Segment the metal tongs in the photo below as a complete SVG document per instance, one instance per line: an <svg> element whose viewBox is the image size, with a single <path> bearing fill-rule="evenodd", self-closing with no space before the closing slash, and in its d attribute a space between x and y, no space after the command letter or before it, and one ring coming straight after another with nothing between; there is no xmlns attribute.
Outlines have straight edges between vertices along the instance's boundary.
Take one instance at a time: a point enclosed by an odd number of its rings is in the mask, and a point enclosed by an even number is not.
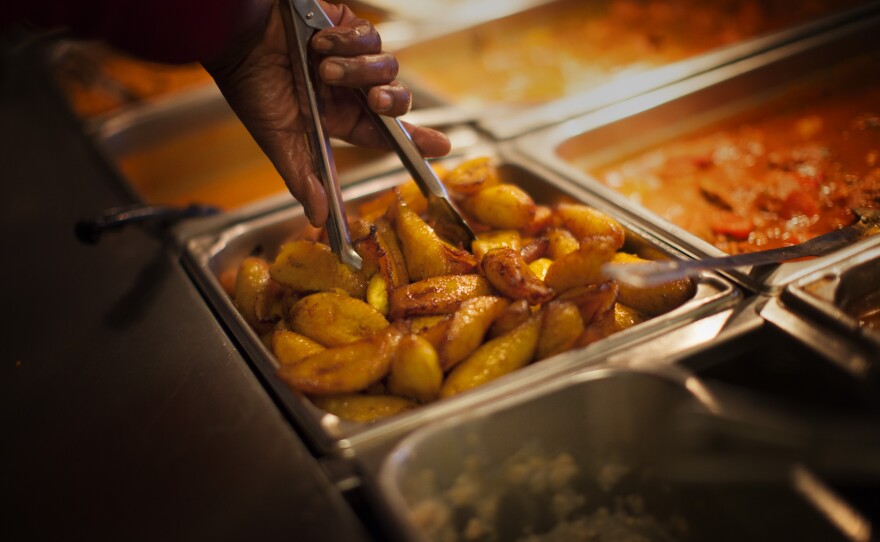
<svg viewBox="0 0 880 542"><path fill-rule="evenodd" d="M327 228L331 248L345 265L359 270L363 261L352 246L344 207L329 138L323 125L320 106L316 93L316 77L309 53L309 42L316 31L335 27L316 0L282 0L281 9L290 51L294 65L301 66L301 73L293 73L299 90L308 100L308 109L304 111L311 119L315 129L311 132L311 143L313 158L328 199L329 214ZM438 220L442 220L458 234L459 240L468 245L474 238L474 232L465 221L427 161L423 158L403 126L398 119L375 114L368 106L366 90L359 89L355 92L368 113L385 137L428 200L430 214Z"/></svg>

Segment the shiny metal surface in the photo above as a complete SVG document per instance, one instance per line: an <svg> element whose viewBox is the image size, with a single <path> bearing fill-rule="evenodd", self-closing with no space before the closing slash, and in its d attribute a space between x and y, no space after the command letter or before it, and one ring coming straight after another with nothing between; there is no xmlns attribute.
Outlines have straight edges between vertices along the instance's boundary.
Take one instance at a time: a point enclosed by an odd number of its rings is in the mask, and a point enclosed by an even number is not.
<svg viewBox="0 0 880 542"><path fill-rule="evenodd" d="M678 309L577 351L570 351L538 364L531 365L472 392L427 405L413 411L368 425L346 422L319 411L275 377L276 366L272 355L240 316L218 282L218 275L233 266L257 247L262 247L264 255L271 258L275 249L292 233L305 226L306 222L301 207L287 207L200 235L188 241L184 254L184 262L212 305L248 354L255 368L319 453L339 454L396 438L429 421L439 419L477 404L503 396L519 388L532 386L562 371L598 361L610 353L723 309L739 300L739 293L731 284L714 274L704 273L697 280L697 293L693 299ZM470 150L475 155L495 155L500 164L501 177L516 182L539 200L550 201L563 195L601 208L602 202L573 184L556 177L539 174L529 169L529 165L493 146ZM680 257L673 248L655 240L635 225L624 221L627 232L627 249L649 257ZM353 185L345 191L345 201L351 206L405 180L406 173L400 171Z"/></svg>
<svg viewBox="0 0 880 542"><path fill-rule="evenodd" d="M459 415L406 436L384 459L370 485L392 533L399 533L399 540L449 540L432 529L445 514L464 531L464 518L480 516L479 510L498 510L493 521L468 526L495 533L502 539L516 540L525 532L544 533L559 525L548 503L572 502L573 492L585 499L574 506L582 517L603 506L631 527L650 517L666 529L667 538L679 540L777 540L781 533L794 539L851 540L851 532L870 534L871 524L801 462L807 449L791 432L769 441L758 425L748 429L725 411L727 405L687 371L668 369L640 370L598 367L584 370L568 380ZM569 484L559 483L565 476L557 465L566 454L579 471ZM551 480L543 487L517 481L516 472L526 473L527 480ZM829 503L815 497L819 493L834 500L838 516L828 519ZM641 505L636 513L620 501L637 498ZM835 439L836 450L855 453L845 442ZM768 421L764 429L779 427ZM601 521L593 527L603 533Z"/></svg>
<svg viewBox="0 0 880 542"><path fill-rule="evenodd" d="M666 87L579 117L556 126L517 138L514 143L518 151L558 173L583 185L641 225L674 244L677 248L695 258L712 258L726 255L713 245L635 203L623 195L603 185L585 171L610 164L624 157L691 133L756 107L798 84L813 82L827 69L836 63L857 53L880 55L876 38L880 17L865 17L854 23L795 41ZM758 293L771 294L779 293L783 287L823 265L826 257L762 268L740 268L725 273L735 281ZM561 154L563 145L572 150L579 149L586 160L577 167ZM856 244L861 246L872 241L865 240Z"/></svg>
<svg viewBox="0 0 880 542"><path fill-rule="evenodd" d="M787 286L775 303L767 309L767 317L777 322L781 326L799 330L816 344L826 348L835 345L842 352L852 370L876 379L880 376L880 333L860 323L853 311L853 306L880 290L880 238L866 247L854 247L839 254L811 274Z"/></svg>
<svg viewBox="0 0 880 542"><path fill-rule="evenodd" d="M718 334L713 341L684 350L667 357L658 352L655 361L686 367L708 384L728 387L746 393L753 402L769 402L781 410L803 414L809 412L846 419L864 416L880 419L880 397L876 382L870 378L870 364L856 355L848 340L815 326L805 326L788 311L780 311L778 297L758 297L752 299L750 313L741 324ZM643 356L640 363L647 363Z"/></svg>

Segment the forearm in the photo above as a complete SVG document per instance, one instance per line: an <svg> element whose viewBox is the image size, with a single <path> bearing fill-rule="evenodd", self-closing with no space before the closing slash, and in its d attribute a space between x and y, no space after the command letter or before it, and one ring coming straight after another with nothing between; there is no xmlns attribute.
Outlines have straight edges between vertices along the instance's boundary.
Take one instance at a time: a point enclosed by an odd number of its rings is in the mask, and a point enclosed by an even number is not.
<svg viewBox="0 0 880 542"><path fill-rule="evenodd" d="M209 60L219 55L229 43L237 39L240 34L257 25L265 18L272 0L214 0L207 2L192 0L42 0L38 2L18 2L4 9L0 19L3 25L25 20L39 29L65 28L83 38L104 40L126 51L149 60L168 62L189 62Z"/></svg>

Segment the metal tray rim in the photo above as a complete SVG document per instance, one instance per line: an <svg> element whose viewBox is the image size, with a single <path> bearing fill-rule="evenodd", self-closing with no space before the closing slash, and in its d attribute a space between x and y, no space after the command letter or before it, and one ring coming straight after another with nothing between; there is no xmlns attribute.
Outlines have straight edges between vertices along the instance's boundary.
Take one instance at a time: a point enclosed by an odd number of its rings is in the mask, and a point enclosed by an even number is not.
<svg viewBox="0 0 880 542"><path fill-rule="evenodd" d="M790 310L808 319L815 321L817 325L828 323L852 338L873 344L880 352L880 335L865 328L859 324L858 320L838 307L833 300L819 294L813 294L806 289L809 285L830 275L834 281L832 289L836 289L842 275L848 271L873 260L880 258L880 236L876 235L865 241L834 254L832 258L822 266L787 286L781 295L781 302Z"/></svg>

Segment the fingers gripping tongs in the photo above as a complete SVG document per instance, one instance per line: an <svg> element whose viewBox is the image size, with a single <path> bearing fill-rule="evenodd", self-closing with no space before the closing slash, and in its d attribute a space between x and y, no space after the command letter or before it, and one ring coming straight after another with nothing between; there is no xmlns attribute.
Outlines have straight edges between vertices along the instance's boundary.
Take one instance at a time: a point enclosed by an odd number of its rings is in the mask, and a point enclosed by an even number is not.
<svg viewBox="0 0 880 542"><path fill-rule="evenodd" d="M314 125L311 135L313 158L328 199L329 215L327 229L331 247L343 263L358 270L363 262L352 246L328 134L324 128L316 88L317 77L310 61L308 45L314 32L334 26L316 0L281 0L281 8L293 64L301 67L301 72L294 74L301 100L305 98L309 107L303 112L310 117ZM455 230L462 241L468 245L474 238L473 232L464 220L431 167L421 155L404 127L397 119L378 115L369 108L365 90L359 88L356 92L364 107L397 154L429 202L429 213L439 220L443 220Z"/></svg>

